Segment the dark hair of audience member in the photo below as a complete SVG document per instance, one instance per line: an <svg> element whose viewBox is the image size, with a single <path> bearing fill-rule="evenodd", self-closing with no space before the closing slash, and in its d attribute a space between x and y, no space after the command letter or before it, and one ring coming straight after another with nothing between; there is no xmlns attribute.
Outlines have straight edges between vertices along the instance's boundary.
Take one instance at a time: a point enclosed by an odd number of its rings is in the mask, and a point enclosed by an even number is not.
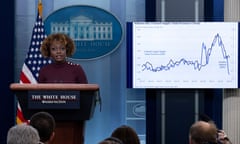
<svg viewBox="0 0 240 144"><path fill-rule="evenodd" d="M53 116L47 112L38 112L33 115L32 116L30 119L30 125L31 125L38 130L38 131L40 138L41 142L46 142L50 140L50 139L54 134L55 124L55 120Z"/></svg>
<svg viewBox="0 0 240 144"><path fill-rule="evenodd" d="M97 144L124 144L120 139L113 137L109 137L100 142Z"/></svg>
<svg viewBox="0 0 240 144"><path fill-rule="evenodd" d="M114 137L119 139L125 144L140 144L140 141L138 136L135 130L129 126L125 125L123 125L117 128L112 132L111 137Z"/></svg>

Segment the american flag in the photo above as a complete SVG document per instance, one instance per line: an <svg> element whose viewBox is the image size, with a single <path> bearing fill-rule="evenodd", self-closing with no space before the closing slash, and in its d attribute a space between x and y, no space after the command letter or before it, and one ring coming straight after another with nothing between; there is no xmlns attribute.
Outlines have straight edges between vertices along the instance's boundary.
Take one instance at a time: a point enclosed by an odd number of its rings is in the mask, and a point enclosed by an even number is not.
<svg viewBox="0 0 240 144"><path fill-rule="evenodd" d="M44 65L47 64L51 63L51 60L49 59L44 58L41 54L40 49L42 42L47 36L45 33L44 26L44 24L42 20L41 12L41 8L39 8L41 5L41 3L39 3L38 12L34 27L33 28L30 46L25 60L23 65L22 70L20 74L20 83L29 83L36 84L37 82L38 77L40 68ZM17 124L22 123L28 122L28 120L24 119L23 114L21 110L20 104L18 102L17 111L17 116L16 120Z"/></svg>

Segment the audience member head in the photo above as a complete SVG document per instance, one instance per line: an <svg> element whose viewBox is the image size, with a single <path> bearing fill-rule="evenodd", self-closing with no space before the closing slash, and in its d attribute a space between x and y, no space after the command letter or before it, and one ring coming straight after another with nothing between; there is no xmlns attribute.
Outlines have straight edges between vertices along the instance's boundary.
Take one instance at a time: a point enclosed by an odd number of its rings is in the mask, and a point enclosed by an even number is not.
<svg viewBox="0 0 240 144"><path fill-rule="evenodd" d="M217 142L220 144L231 144L231 142L229 138L224 130L218 129L217 132ZM200 120L207 122L212 122L213 121L208 115L204 114L200 114L199 119Z"/></svg>
<svg viewBox="0 0 240 144"><path fill-rule="evenodd" d="M16 125L12 127L8 130L7 137L7 144L39 144L40 140L37 130L31 126L26 124L19 124L17 125Z"/></svg>
<svg viewBox="0 0 240 144"><path fill-rule="evenodd" d="M213 121L206 122L204 121L197 121L190 127L189 134L189 143L192 144L216 144L217 142L217 130L216 126Z"/></svg>
<svg viewBox="0 0 240 144"><path fill-rule="evenodd" d="M102 141L98 143L100 144L125 144L119 139L114 137L110 137L105 139Z"/></svg>
<svg viewBox="0 0 240 144"><path fill-rule="evenodd" d="M117 128L112 132L111 137L114 137L119 139L125 144L140 144L140 141L138 136L135 130L129 126L125 125L123 125Z"/></svg>
<svg viewBox="0 0 240 144"><path fill-rule="evenodd" d="M54 138L55 132L54 134L55 124L55 120L53 116L47 112L38 112L34 114L30 119L30 125L31 125L35 128L36 128L38 132L40 137L40 141L44 143L45 143L52 140Z"/></svg>

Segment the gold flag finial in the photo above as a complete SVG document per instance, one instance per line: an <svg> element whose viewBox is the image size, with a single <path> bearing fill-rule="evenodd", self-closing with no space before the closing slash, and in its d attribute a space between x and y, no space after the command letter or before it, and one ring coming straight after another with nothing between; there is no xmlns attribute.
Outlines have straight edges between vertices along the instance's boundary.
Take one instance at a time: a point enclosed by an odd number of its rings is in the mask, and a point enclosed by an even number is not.
<svg viewBox="0 0 240 144"><path fill-rule="evenodd" d="M40 16L42 17L42 8L43 10L42 4L42 0L39 0L38 3L38 11Z"/></svg>

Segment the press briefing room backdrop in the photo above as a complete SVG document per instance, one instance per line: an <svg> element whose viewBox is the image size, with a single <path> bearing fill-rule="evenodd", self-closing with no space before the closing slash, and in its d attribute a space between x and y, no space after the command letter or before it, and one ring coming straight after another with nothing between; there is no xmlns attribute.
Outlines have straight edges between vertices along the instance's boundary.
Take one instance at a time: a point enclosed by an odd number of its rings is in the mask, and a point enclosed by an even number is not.
<svg viewBox="0 0 240 144"><path fill-rule="evenodd" d="M240 109L234 103L239 101L237 89L167 89L155 88L151 89L139 88L129 88L128 85L130 80L128 75L131 64L129 62L127 32L127 22L141 21L178 22L229 21L239 21L239 13L235 14L239 7L239 2L233 0L227 3L222 0L183 0L179 1L173 0L124 0L120 1L102 0L103 1L95 0L70 0L66 1L62 0L52 1L46 0L42 0L43 6L43 20L55 11L68 6L79 5L88 5L103 9L114 15L118 19L122 26L124 35L120 45L110 53L99 58L88 60L75 60L73 61L82 65L88 77L89 83L94 83L99 84L102 101L102 105L97 105L94 114L93 118L86 123L85 140L85 144L96 143L109 136L114 129L120 125L125 124L132 126L137 132L141 140L141 144L154 144L158 143L165 144L179 143L184 144L188 143L188 129L193 122L198 119L201 113L206 114L214 120L219 128L224 128L230 137L237 143L235 139L239 132L234 126L239 128L239 115L232 112ZM1 84L1 89L0 112L2 120L2 124L0 132L0 143L5 143L7 131L15 122L16 110L16 99L13 93L10 91L9 86L12 82L19 82L19 75L27 52L29 48L33 26L36 19L38 0L18 0L14 1L2 1L1 8L2 25L1 29L2 35L1 41L2 51L1 61L2 73L0 76ZM235 125L229 124L229 122Z"/></svg>

